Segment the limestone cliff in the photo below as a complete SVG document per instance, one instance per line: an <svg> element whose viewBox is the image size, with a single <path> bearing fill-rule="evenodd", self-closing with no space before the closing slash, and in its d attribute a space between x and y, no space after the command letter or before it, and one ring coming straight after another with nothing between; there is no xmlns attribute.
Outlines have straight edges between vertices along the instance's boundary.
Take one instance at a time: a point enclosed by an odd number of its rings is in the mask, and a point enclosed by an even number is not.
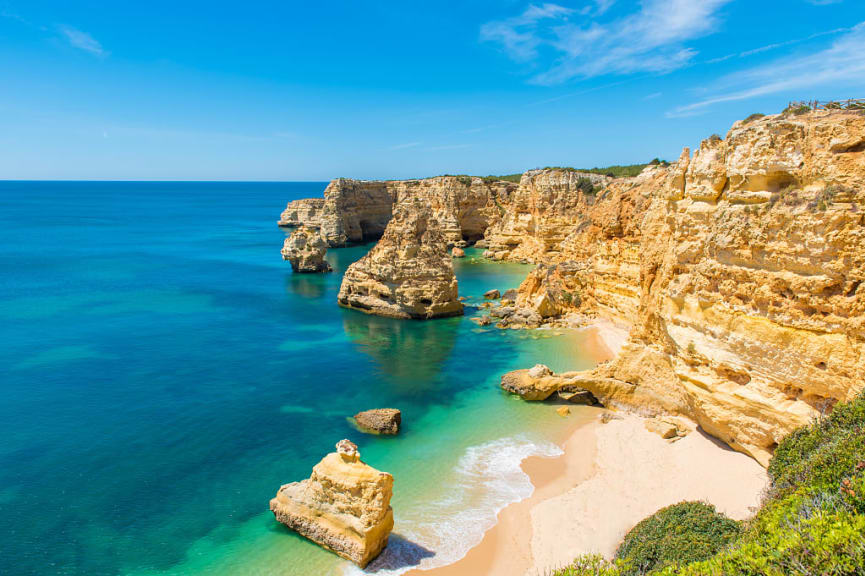
<svg viewBox="0 0 865 576"><path fill-rule="evenodd" d="M448 176L416 180L387 182L389 189L393 191L397 204L408 202L422 201L428 205L448 245L462 245L475 242L483 237L487 229L494 223L498 222L510 201L510 197L518 186L514 183L498 181L488 182L480 178Z"/></svg>
<svg viewBox="0 0 865 576"><path fill-rule="evenodd" d="M428 204L422 200L413 199L398 203L393 218L380 241L360 260L352 264L345 273L338 296L339 305L373 314L398 318L425 319L463 314L463 305L458 299L458 288L451 257L439 221Z"/></svg>
<svg viewBox="0 0 865 576"><path fill-rule="evenodd" d="M284 227L296 227L304 225L314 228L321 228L320 215L324 205L325 198L309 198L290 201L285 209L281 214L278 224Z"/></svg>
<svg viewBox="0 0 865 576"><path fill-rule="evenodd" d="M356 446L346 439L337 444L337 452L329 454L315 466L309 479L282 486L269 504L276 520L318 544L355 563L363 568L385 548L394 523L390 502L392 494L393 478L390 474L379 471L362 462Z"/></svg>
<svg viewBox="0 0 865 576"><path fill-rule="evenodd" d="M799 116L777 115L734 125L727 137L706 139L692 157L687 152L671 167L651 167L635 179L615 179L574 217L576 224L562 241L559 215L553 216L551 228L540 222L532 225L534 230L553 229L549 237L519 243L506 257L533 253L544 244L543 265L521 285L517 304L543 310L552 318L567 312L602 315L632 325L631 341L617 359L590 372L568 377L569 386L578 382L604 402L650 413L678 413L695 419L705 430L765 464L778 440L839 400L851 399L865 383L865 237L865 115L847 111L819 111ZM519 214L507 214L501 222L519 221Z"/></svg>
<svg viewBox="0 0 865 576"><path fill-rule="evenodd" d="M360 242L380 238L391 218L394 196L384 181L361 181L342 178L330 182L324 193L324 202L320 211L317 224L322 236L330 247L343 246L351 242Z"/></svg>
<svg viewBox="0 0 865 576"><path fill-rule="evenodd" d="M547 169L526 172L506 208L504 215L486 231L487 256L496 259L523 259L535 261L542 255L546 258L559 254L562 243L569 234L583 224L589 206L593 203L595 190L601 188L612 179L605 176L563 169Z"/></svg>
<svg viewBox="0 0 865 576"><path fill-rule="evenodd" d="M325 190L323 199L310 199L296 200L289 203L280 220L282 226L306 226L320 230L321 235L330 247L343 246L349 243L375 240L382 236L396 205L402 202L426 202L436 219L448 245L463 245L482 238L488 227L500 218L517 185L510 182L492 181L464 176L442 176L433 178L398 181L363 181L340 178L332 181Z"/></svg>

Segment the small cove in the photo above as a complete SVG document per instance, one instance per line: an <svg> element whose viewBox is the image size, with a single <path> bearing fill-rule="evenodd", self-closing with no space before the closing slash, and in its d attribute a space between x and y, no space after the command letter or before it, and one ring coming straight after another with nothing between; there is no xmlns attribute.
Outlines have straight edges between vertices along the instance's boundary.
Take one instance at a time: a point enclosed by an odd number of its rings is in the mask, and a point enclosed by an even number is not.
<svg viewBox="0 0 865 576"><path fill-rule="evenodd" d="M365 462L395 475L396 536L379 575L420 561L442 563L458 559L494 520L497 509L529 494L532 488L518 463L527 456L558 454L555 442L567 425L549 406L528 404L503 394L497 386L502 372L543 362L558 371L591 367L589 333L572 331L505 331L476 325L468 317L422 322L393 321L338 308L335 301L342 271L369 249L367 245L329 251L334 274L295 276L278 255L285 234L274 222L287 199L321 195L325 183L1 183L0 192L6 210L0 216L0 332L4 375L0 389L0 431L7 440L0 449L0 518L7 552L17 559L12 574L340 574L350 567L275 523L266 505L280 484L308 477L311 467L344 436L358 443ZM473 250L455 262L461 292L474 314L485 290L517 287L530 266L487 262ZM360 435L346 420L358 410L386 406L401 408L406 427L397 439Z"/></svg>

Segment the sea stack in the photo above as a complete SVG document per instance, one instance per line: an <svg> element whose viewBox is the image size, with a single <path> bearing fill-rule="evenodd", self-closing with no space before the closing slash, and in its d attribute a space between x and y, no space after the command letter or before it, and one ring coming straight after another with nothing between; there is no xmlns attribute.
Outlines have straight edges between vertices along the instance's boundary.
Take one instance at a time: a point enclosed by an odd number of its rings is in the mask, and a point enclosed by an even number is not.
<svg viewBox="0 0 865 576"><path fill-rule="evenodd" d="M282 251L283 259L290 261L293 271L301 273L331 272L331 266L324 258L328 247L317 230L302 225L292 233L290 237L286 239Z"/></svg>
<svg viewBox="0 0 865 576"><path fill-rule="evenodd" d="M366 256L351 265L345 273L338 297L339 305L378 315L408 319L425 319L463 315L463 306L458 297L458 286L446 240L429 205L422 201L408 201L399 204L380 241Z"/></svg>
<svg viewBox="0 0 865 576"><path fill-rule="evenodd" d="M282 486L269 504L276 520L314 542L363 568L385 548L394 522L390 501L392 494L393 476L375 469L362 462L356 445L346 439L336 445L337 451L329 454L315 466L309 479Z"/></svg>

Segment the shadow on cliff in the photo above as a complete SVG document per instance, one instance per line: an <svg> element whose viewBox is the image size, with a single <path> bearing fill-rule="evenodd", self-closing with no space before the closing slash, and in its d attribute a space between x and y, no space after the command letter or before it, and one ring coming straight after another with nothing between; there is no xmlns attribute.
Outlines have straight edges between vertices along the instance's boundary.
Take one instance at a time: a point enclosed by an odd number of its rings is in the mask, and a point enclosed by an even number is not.
<svg viewBox="0 0 865 576"><path fill-rule="evenodd" d="M368 315L352 310L343 310L343 326L346 334L357 350L371 357L385 374L392 378L395 393L411 395L435 388L437 380L454 350L461 319L455 318L424 321L394 319Z"/></svg>
<svg viewBox="0 0 865 576"><path fill-rule="evenodd" d="M424 559L435 556L434 552L397 534L392 533L389 538L387 546L383 552L365 568L364 573L374 574L383 571L395 570L417 566Z"/></svg>

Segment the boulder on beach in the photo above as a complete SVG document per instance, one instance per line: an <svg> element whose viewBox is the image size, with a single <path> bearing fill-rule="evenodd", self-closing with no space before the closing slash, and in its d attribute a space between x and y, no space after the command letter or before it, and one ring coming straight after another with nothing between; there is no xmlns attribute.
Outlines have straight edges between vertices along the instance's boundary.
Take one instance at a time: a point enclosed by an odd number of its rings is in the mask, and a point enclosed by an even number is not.
<svg viewBox="0 0 865 576"><path fill-rule="evenodd" d="M326 456L315 466L309 479L284 485L269 503L277 521L314 542L363 568L385 548L394 522L390 501L392 496L393 476L375 469L362 462L356 445L346 439L337 444L337 451Z"/></svg>
<svg viewBox="0 0 865 576"><path fill-rule="evenodd" d="M354 418L359 427L364 431L382 434L397 434L401 426L401 413L399 409L386 408L382 409L374 409L360 412L354 415Z"/></svg>
<svg viewBox="0 0 865 576"><path fill-rule="evenodd" d="M531 369L516 370L503 375L501 379L501 387L506 391L517 394L527 401L541 401L545 400L559 389L562 383L561 379L556 377L549 368L544 365L539 364Z"/></svg>
<svg viewBox="0 0 865 576"><path fill-rule="evenodd" d="M678 436L678 429L675 424L655 418L649 418L644 421L644 425L647 430L656 434L665 439L671 439Z"/></svg>

